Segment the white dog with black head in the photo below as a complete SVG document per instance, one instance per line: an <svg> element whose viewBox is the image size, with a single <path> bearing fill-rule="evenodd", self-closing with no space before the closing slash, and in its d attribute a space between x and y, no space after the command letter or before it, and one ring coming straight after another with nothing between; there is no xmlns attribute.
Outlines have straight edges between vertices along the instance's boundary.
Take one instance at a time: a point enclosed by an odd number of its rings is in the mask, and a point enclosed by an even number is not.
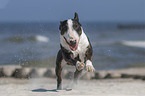
<svg viewBox="0 0 145 96"><path fill-rule="evenodd" d="M80 25L78 15L79 14L75 13L74 19L70 19L66 20L60 22L59 31L60 29L60 45L61 49L59 51L57 55L56 64L56 70L55 68L57 79L57 89L60 90L62 89L62 81L61 74L63 65L66 64L71 65L76 67L76 70L74 74L74 81L77 81L79 77L79 76L82 72L83 68L84 69L89 72L93 72L95 70L92 64L93 54L93 52L91 44L88 38L84 32L82 26L81 28L81 23Z"/></svg>

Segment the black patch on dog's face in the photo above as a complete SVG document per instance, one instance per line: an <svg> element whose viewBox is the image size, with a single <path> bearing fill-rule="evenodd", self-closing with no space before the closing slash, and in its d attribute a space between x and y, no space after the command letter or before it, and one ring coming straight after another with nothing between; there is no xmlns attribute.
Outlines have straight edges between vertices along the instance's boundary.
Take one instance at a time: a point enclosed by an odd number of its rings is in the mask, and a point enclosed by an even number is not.
<svg viewBox="0 0 145 96"><path fill-rule="evenodd" d="M82 24L78 23L80 22L74 19L72 19L73 23L73 29L76 30L76 31L79 35L80 36L82 32L81 25Z"/></svg>
<svg viewBox="0 0 145 96"><path fill-rule="evenodd" d="M68 27L67 20L63 21L60 21L60 24L59 29L61 33L62 36L68 29Z"/></svg>
<svg viewBox="0 0 145 96"><path fill-rule="evenodd" d="M75 19L71 19L73 22L73 27L72 25L73 28L78 34L80 36L82 32L81 25L79 22L78 14L76 12L74 18ZM68 26L67 21L69 20L63 20L65 21L60 21L60 24L59 29L61 33L62 36L68 29Z"/></svg>
<svg viewBox="0 0 145 96"><path fill-rule="evenodd" d="M82 32L81 25L79 22L79 18L77 13L75 11L75 15L73 20L72 18L73 24L74 31L75 29L76 31L79 35L80 36Z"/></svg>

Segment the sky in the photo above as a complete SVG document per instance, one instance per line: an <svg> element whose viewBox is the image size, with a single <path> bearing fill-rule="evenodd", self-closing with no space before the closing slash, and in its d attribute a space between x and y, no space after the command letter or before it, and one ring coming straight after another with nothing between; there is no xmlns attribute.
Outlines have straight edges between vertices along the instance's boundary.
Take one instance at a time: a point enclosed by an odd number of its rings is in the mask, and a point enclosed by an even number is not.
<svg viewBox="0 0 145 96"><path fill-rule="evenodd" d="M74 12L77 12L80 18L80 21L85 21L104 22L145 22L145 0L0 0L0 22L25 22L42 21L46 22L53 21L60 21L72 18L74 17Z"/></svg>

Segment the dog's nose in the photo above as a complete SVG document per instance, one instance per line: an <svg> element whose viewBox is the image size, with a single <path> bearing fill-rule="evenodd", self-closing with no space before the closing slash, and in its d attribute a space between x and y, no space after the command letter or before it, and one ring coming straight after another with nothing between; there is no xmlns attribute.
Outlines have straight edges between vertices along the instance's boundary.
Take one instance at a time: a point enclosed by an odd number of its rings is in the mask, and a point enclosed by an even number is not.
<svg viewBox="0 0 145 96"><path fill-rule="evenodd" d="M70 43L71 45L76 44L76 40L71 40Z"/></svg>

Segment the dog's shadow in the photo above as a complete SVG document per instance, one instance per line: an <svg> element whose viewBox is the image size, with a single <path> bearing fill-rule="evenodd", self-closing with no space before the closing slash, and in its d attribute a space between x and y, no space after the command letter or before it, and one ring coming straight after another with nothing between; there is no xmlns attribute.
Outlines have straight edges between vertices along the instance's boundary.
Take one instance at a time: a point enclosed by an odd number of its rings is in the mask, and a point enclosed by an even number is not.
<svg viewBox="0 0 145 96"><path fill-rule="evenodd" d="M46 89L41 88L32 90L30 91L34 92L58 92L57 89L48 90Z"/></svg>
<svg viewBox="0 0 145 96"><path fill-rule="evenodd" d="M34 92L59 92L60 90L55 89L49 90L41 88L32 90L30 91ZM71 91L73 89L62 89L65 91Z"/></svg>

